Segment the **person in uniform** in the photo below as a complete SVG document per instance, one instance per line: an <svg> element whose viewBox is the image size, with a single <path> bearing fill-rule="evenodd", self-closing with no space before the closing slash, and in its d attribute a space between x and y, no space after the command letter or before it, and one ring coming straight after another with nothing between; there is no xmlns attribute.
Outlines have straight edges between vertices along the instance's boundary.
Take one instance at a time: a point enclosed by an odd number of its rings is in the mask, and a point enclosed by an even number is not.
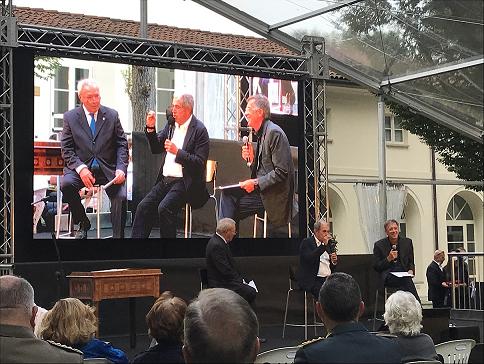
<svg viewBox="0 0 484 364"><path fill-rule="evenodd" d="M294 363L401 363L401 356L398 345L390 339L374 335L367 330L358 320L363 313L365 307L361 297L360 289L353 277L345 273L332 273L325 281L319 293L319 300L316 304L316 309L328 332L325 339L319 338L302 344L296 353Z"/></svg>
<svg viewBox="0 0 484 364"><path fill-rule="evenodd" d="M82 352L64 345L50 341L45 341L38 338L34 335L35 318L37 311L37 307L34 303L34 291L29 282L22 278L10 275L0 276L0 363L83 363Z"/></svg>

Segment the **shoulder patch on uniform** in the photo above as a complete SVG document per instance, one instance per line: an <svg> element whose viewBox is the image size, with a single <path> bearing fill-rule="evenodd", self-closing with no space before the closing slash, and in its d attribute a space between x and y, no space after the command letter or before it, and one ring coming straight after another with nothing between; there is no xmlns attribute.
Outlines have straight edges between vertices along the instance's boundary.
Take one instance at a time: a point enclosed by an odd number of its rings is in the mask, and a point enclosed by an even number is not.
<svg viewBox="0 0 484 364"><path fill-rule="evenodd" d="M57 347L69 352L77 353L81 355L83 354L82 351L79 350L74 348L57 342L50 340L44 340L53 346Z"/></svg>
<svg viewBox="0 0 484 364"><path fill-rule="evenodd" d="M298 347L304 347L317 342L324 340L326 338L320 337L316 338L315 338L304 342L299 345Z"/></svg>

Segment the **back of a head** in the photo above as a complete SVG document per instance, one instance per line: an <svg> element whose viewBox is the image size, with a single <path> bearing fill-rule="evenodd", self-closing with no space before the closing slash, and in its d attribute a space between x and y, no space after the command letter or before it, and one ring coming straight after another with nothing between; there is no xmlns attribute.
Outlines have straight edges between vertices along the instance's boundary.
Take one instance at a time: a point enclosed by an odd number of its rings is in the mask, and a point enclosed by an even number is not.
<svg viewBox="0 0 484 364"><path fill-rule="evenodd" d="M319 295L319 301L326 315L332 320L336 322L349 322L358 319L358 315L361 301L361 292L358 284L352 276L348 274L338 272L328 276L321 289Z"/></svg>
<svg viewBox="0 0 484 364"><path fill-rule="evenodd" d="M22 321L28 320L32 315L32 309L34 306L34 292L33 288L28 281L20 277L9 275L0 276L0 323L4 323L15 324L16 319L23 319Z"/></svg>
<svg viewBox="0 0 484 364"><path fill-rule="evenodd" d="M229 230L234 228L236 225L235 221L233 219L229 218L222 218L217 222L216 231L219 234L224 236Z"/></svg>
<svg viewBox="0 0 484 364"><path fill-rule="evenodd" d="M149 330L149 334L158 342L164 340L182 342L183 338L183 321L187 306L184 300L178 297L174 297L172 293L168 291L162 293L158 299L155 302L146 316L146 322Z"/></svg>
<svg viewBox="0 0 484 364"><path fill-rule="evenodd" d="M41 324L40 335L44 340L51 340L65 345L74 346L87 343L92 338L93 338L97 328L97 320L95 316L93 308L85 304L76 298L66 298L58 300L53 308L45 314Z"/></svg>
<svg viewBox="0 0 484 364"><path fill-rule="evenodd" d="M253 362L257 354L258 321L256 315L247 302L235 292L222 288L212 288L201 291L198 297L187 307L184 323L184 349L186 362L210 362L215 363L236 362L240 363Z"/></svg>
<svg viewBox="0 0 484 364"><path fill-rule="evenodd" d="M385 304L385 311L384 316L385 324L388 326L390 333L405 336L411 336L418 335L422 327L421 323L422 319L422 309L420 304L414 296L414 295L409 292L401 291L397 291L388 298Z"/></svg>

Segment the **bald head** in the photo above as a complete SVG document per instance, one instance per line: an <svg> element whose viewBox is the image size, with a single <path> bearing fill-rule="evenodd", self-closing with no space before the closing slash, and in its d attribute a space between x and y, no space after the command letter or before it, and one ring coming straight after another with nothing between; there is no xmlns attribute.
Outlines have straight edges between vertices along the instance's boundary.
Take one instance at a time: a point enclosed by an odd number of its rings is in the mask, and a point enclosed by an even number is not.
<svg viewBox="0 0 484 364"><path fill-rule="evenodd" d="M434 260L439 263L443 263L443 262L445 259L445 252L442 250L436 250L434 253Z"/></svg>
<svg viewBox="0 0 484 364"><path fill-rule="evenodd" d="M36 309L34 302L34 292L33 288L28 281L20 277L9 275L0 276L0 323L10 325L29 326L33 328L33 322L35 317Z"/></svg>

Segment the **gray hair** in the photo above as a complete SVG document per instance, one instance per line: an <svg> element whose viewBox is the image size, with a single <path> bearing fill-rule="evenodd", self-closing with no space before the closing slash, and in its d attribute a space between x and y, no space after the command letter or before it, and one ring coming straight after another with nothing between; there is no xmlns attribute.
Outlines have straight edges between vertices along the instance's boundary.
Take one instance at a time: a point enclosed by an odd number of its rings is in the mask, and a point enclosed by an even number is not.
<svg viewBox="0 0 484 364"><path fill-rule="evenodd" d="M390 334L399 334L405 336L414 336L419 334L422 327L421 323L422 319L422 309L420 304L416 299L413 294L403 291L397 291L389 297L385 304L385 310L384 317L385 323L389 328Z"/></svg>
<svg viewBox="0 0 484 364"><path fill-rule="evenodd" d="M321 219L317 221L314 224L314 230L312 231L319 231L321 227L321 225L326 224L330 225L329 224L325 219Z"/></svg>
<svg viewBox="0 0 484 364"><path fill-rule="evenodd" d="M176 98L180 100L184 108L187 108L191 110L191 112L193 112L194 106L194 99L192 95L188 94L183 94L176 96L175 94L174 98Z"/></svg>
<svg viewBox="0 0 484 364"><path fill-rule="evenodd" d="M21 309L30 314L34 305L34 292L33 288L29 282L23 278L11 275L7 275L3 276L0 276L0 310L10 310Z"/></svg>
<svg viewBox="0 0 484 364"><path fill-rule="evenodd" d="M398 228L399 224L395 219L390 219L386 221L385 220L384 226L384 230L386 231L388 226L392 224L396 224Z"/></svg>
<svg viewBox="0 0 484 364"><path fill-rule="evenodd" d="M77 87L77 91L78 95L80 94L82 90L86 87L94 87L99 89L99 86L95 80L91 78L87 78L89 79L83 79L79 81L78 82Z"/></svg>
<svg viewBox="0 0 484 364"><path fill-rule="evenodd" d="M247 100L247 102L254 101L254 104L256 108L263 110L264 115L264 119L269 119L271 113L270 108L270 104L268 99L265 95L261 94L257 94L250 96Z"/></svg>
<svg viewBox="0 0 484 364"><path fill-rule="evenodd" d="M257 353L255 351L259 327L256 315L245 299L233 291L223 288L203 289L196 299L190 303L186 311L184 322L184 347L188 352L193 362L218 362L222 363L233 362L243 363L253 361Z"/></svg>
<svg viewBox="0 0 484 364"><path fill-rule="evenodd" d="M229 218L223 218L219 220L216 227L216 232L222 235L223 235L228 232L228 231L234 227L235 227L236 223L233 219Z"/></svg>

